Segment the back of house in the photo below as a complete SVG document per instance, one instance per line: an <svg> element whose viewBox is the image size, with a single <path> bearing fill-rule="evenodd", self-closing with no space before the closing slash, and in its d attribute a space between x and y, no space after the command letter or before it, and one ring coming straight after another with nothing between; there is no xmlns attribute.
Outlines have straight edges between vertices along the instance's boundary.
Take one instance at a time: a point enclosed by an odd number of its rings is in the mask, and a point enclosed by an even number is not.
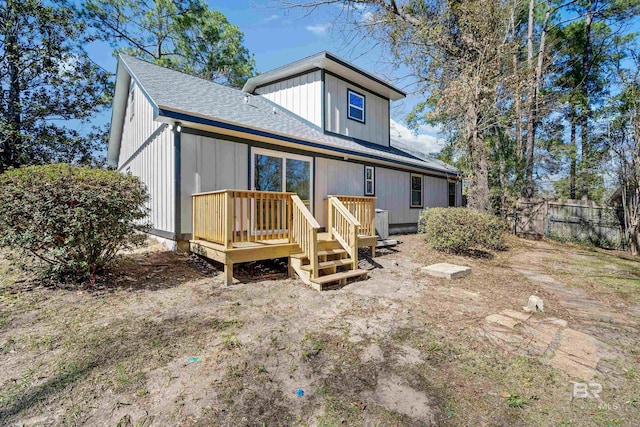
<svg viewBox="0 0 640 427"><path fill-rule="evenodd" d="M328 52L323 52L251 78L241 91L123 55L119 56L107 162L122 172L138 176L149 187L152 233L173 247L193 238L194 204L193 195L220 190L249 190L297 194L321 228L327 225L327 197L331 195L375 197L375 208L388 211L390 232L415 231L420 210L426 207L461 205L461 188L458 170L437 160L411 154L396 147L390 136L390 103L406 97L403 91Z"/></svg>

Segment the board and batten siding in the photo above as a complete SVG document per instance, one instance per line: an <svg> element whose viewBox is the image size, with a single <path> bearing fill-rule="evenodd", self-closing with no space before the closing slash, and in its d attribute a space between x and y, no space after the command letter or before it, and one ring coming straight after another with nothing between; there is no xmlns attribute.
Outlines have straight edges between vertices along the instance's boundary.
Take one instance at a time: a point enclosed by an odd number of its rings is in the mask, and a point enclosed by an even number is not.
<svg viewBox="0 0 640 427"><path fill-rule="evenodd" d="M376 207L377 208L389 211L389 224L417 224L421 208L410 208L410 172L396 170L379 167L375 167L375 175ZM447 179L428 176L423 176L423 207L444 207L448 206L448 186Z"/></svg>
<svg viewBox="0 0 640 427"><path fill-rule="evenodd" d="M181 233L188 234L192 232L192 194L202 192L214 191L226 189L238 189L243 190L248 189L248 145L241 143L190 134L181 133Z"/></svg>
<svg viewBox="0 0 640 427"><path fill-rule="evenodd" d="M423 202L425 207L448 207L449 200L448 197L448 181L443 178L428 176L424 176L423 181L424 196Z"/></svg>
<svg viewBox="0 0 640 427"><path fill-rule="evenodd" d="M355 163L324 158L320 157L316 157L315 168L315 197L314 202L315 208L314 215L316 219L321 226L326 226L326 199L327 195L347 195L362 196L364 193L364 165Z"/></svg>
<svg viewBox="0 0 640 427"><path fill-rule="evenodd" d="M117 170L139 177L148 188L150 199L147 206L150 210L149 219L154 229L171 233L175 232L175 196L174 179L175 175L174 160L175 151L173 133L169 126L154 121L153 108L137 85L134 85L133 117L131 114L131 105L128 104L123 128L121 147ZM162 126L162 130L154 136L154 133Z"/></svg>
<svg viewBox="0 0 640 427"><path fill-rule="evenodd" d="M326 110L325 119L325 130L346 136L389 147L389 128L390 124L389 109L389 101L372 93L350 84L346 81L325 73L325 106ZM365 96L365 124L349 119L347 115L348 108L347 93L348 88Z"/></svg>
<svg viewBox="0 0 640 427"><path fill-rule="evenodd" d="M288 110L319 127L323 126L322 125L321 99L322 95L321 70L317 70L312 72L257 88L255 92L260 95Z"/></svg>

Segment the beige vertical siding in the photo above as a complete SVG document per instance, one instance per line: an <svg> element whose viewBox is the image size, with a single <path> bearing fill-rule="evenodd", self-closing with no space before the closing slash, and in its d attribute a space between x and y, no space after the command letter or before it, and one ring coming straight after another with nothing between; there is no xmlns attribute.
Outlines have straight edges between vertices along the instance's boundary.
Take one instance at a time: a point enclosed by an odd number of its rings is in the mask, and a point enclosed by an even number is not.
<svg viewBox="0 0 640 427"><path fill-rule="evenodd" d="M181 233L191 233L192 205L191 195L194 193L227 189L248 189L248 145L212 138L183 133L181 139Z"/></svg>
<svg viewBox="0 0 640 427"><path fill-rule="evenodd" d="M448 207L448 181L445 179L436 177L426 176L423 178L424 198L424 207Z"/></svg>
<svg viewBox="0 0 640 427"><path fill-rule="evenodd" d="M315 164L315 210L314 215L321 226L326 226L326 215L325 200L327 195L353 195L360 196L364 195L364 166L359 164L317 157Z"/></svg>
<svg viewBox="0 0 640 427"><path fill-rule="evenodd" d="M361 89L331 75L325 74L326 117L326 130L377 144L387 146L389 145L389 128L390 124L389 109L389 101L370 92ZM365 96L365 124L347 118L347 92L348 88Z"/></svg>
<svg viewBox="0 0 640 427"><path fill-rule="evenodd" d="M174 145L173 133L168 126L151 140L150 136L163 124L153 121L153 108L138 87L134 85L134 115L131 119L128 105L123 129L122 142L118 167L121 172L128 172L140 178L148 188L150 199L148 206L151 210L149 218L153 228L168 232L175 232Z"/></svg>
<svg viewBox="0 0 640 427"><path fill-rule="evenodd" d="M410 179L411 173L379 167L375 167L375 171L376 202L376 207L382 209L389 211L389 224L400 224L417 223L421 208L410 208ZM448 186L446 178L433 177L424 175L423 178L423 203L424 207L444 207L448 206Z"/></svg>
<svg viewBox="0 0 640 427"><path fill-rule="evenodd" d="M322 93L321 86L321 72L319 70L305 74L255 89L257 93L308 121L319 127L322 125L321 100Z"/></svg>

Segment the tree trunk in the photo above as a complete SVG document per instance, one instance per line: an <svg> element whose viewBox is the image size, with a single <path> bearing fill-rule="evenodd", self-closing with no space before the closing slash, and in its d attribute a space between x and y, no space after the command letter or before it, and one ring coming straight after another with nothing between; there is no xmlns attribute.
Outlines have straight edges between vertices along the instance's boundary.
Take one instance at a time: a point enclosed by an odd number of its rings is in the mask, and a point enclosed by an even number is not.
<svg viewBox="0 0 640 427"><path fill-rule="evenodd" d="M515 118L515 128L516 150L516 157L520 162L523 158L524 153L523 150L523 137L522 120L523 116L522 109L522 95L521 90L522 90L519 72L519 54L518 50L515 50L512 56L512 61L513 71L516 76L516 86L514 92L516 117ZM511 11L511 21L512 39L516 41L515 4Z"/></svg>
<svg viewBox="0 0 640 427"><path fill-rule="evenodd" d="M577 158L576 135L576 117L574 105L570 105L570 122L571 126L570 135L570 166L569 187L570 199L576 199L576 176Z"/></svg>
<svg viewBox="0 0 640 427"><path fill-rule="evenodd" d="M537 128L540 86L542 79L546 46L546 37L548 30L548 24L551 17L552 9L551 0L546 1L547 8L541 30L539 46L537 52L537 62L534 70L533 40L535 20L534 21L535 7L535 0L530 0L529 7L529 16L527 42L527 47L528 51L527 62L530 79L528 98L527 133L526 152L525 184L522 191L523 197L532 197L534 193L533 173L534 167L535 141Z"/></svg>
<svg viewBox="0 0 640 427"><path fill-rule="evenodd" d="M473 169L473 173L469 183L468 208L482 212L490 212L490 207L488 169L489 159L486 145L483 137L479 131L478 126L480 119L476 106L472 103L468 103L465 121L466 132L468 141L469 153L470 158Z"/></svg>
<svg viewBox="0 0 640 427"><path fill-rule="evenodd" d="M581 128L581 173L582 177L581 190L581 198L588 201L588 176L590 169L590 155L588 129L588 119L590 114L589 95L588 85L589 81L590 68L591 34L591 27L593 18L592 5L591 0L587 4L587 10L585 18L585 41L584 52L582 60L582 73L583 79L581 83L581 90L584 104L582 109L580 118Z"/></svg>
<svg viewBox="0 0 640 427"><path fill-rule="evenodd" d="M527 99L528 103L527 110L527 133L525 153L525 181L522 192L523 197L529 198L533 196L534 189L533 184L533 168L535 144L535 137L537 117L536 106L536 80L534 76L533 55L533 48L535 0L529 0L528 28L527 39L527 64L529 76L529 85Z"/></svg>

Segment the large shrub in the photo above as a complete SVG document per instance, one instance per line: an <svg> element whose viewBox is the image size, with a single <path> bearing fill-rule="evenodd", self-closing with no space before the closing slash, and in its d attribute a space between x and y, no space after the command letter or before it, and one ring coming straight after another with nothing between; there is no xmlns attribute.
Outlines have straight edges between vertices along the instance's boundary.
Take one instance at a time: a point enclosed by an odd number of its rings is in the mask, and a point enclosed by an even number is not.
<svg viewBox="0 0 640 427"><path fill-rule="evenodd" d="M114 257L119 250L136 246L145 240L143 232L148 230L146 203L149 197L146 188L137 178L111 171L59 164L26 167L6 172L0 176L0 246L5 246L35 262L31 263L43 274L71 281L93 280Z"/></svg>
<svg viewBox="0 0 640 427"><path fill-rule="evenodd" d="M475 249L483 249L500 250L505 248L502 236L505 229L505 225L502 220L493 215L482 213L464 208L429 208L421 211L418 227L418 231L425 234L428 242L437 250L454 253L460 253Z"/></svg>

